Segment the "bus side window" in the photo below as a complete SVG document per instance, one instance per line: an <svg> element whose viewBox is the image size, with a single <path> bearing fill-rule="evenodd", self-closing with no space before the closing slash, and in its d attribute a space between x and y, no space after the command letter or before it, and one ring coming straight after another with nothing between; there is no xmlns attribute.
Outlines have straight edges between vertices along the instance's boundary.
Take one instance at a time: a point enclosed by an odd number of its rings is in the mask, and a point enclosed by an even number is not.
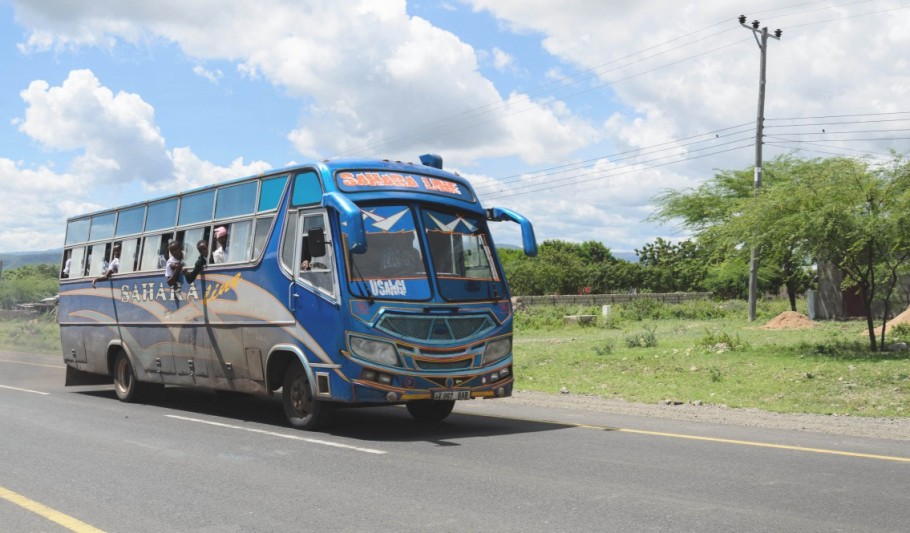
<svg viewBox="0 0 910 533"><path fill-rule="evenodd" d="M125 239L119 242L121 246L121 251L119 273L130 273L137 270L139 256L138 255L140 239L135 238L133 239Z"/></svg>
<svg viewBox="0 0 910 533"><path fill-rule="evenodd" d="M324 215L320 213L311 215L305 215L303 226L303 233L301 237L300 258L300 279L328 293L334 293L333 256L331 245L326 228ZM321 229L325 237L325 254L318 256L311 254L308 242L308 235L312 229Z"/></svg>
<svg viewBox="0 0 910 533"><path fill-rule="evenodd" d="M69 278L71 270L72 262L72 248L64 251L63 259L61 264L60 277L62 279Z"/></svg>
<svg viewBox="0 0 910 533"><path fill-rule="evenodd" d="M85 247L78 247L70 250L70 257L64 264L64 270L66 270L68 265L68 272L66 272L66 277L72 279L83 277L83 263L85 252Z"/></svg>
<svg viewBox="0 0 910 533"><path fill-rule="evenodd" d="M95 277L100 276L107 265L108 260L107 257L110 248L110 244L96 244L88 247L89 251L85 261L84 275Z"/></svg>
<svg viewBox="0 0 910 533"><path fill-rule="evenodd" d="M257 219L253 241L252 259L256 259L259 257L266 245L269 231L272 223L273 217L262 217Z"/></svg>
<svg viewBox="0 0 910 533"><path fill-rule="evenodd" d="M290 273L294 273L295 236L297 229L297 213L288 213L285 222L283 238L281 248L281 265Z"/></svg>
<svg viewBox="0 0 910 533"><path fill-rule="evenodd" d="M163 269L167 259L167 244L172 236L171 232L166 234L150 235L145 237L142 250L141 263L141 270L148 271Z"/></svg>

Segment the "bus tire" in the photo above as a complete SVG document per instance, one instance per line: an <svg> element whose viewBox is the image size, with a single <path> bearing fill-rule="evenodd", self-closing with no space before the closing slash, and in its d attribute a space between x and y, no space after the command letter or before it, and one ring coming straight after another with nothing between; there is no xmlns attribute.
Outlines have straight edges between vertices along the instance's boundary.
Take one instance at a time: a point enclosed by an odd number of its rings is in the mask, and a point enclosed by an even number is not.
<svg viewBox="0 0 910 533"><path fill-rule="evenodd" d="M285 372L282 387L282 396L284 411L289 423L295 428L307 430L315 430L323 427L330 421L333 409L332 404L314 398L307 374L302 365L296 362L289 365Z"/></svg>
<svg viewBox="0 0 910 533"><path fill-rule="evenodd" d="M455 404L455 400L413 400L406 402L407 410L416 421L420 423L434 423L444 420L452 411Z"/></svg>
<svg viewBox="0 0 910 533"><path fill-rule="evenodd" d="M140 401L147 395L149 388L146 384L139 381L133 366L125 352L121 350L117 355L114 362L113 373L114 390L118 399L123 402L131 403Z"/></svg>

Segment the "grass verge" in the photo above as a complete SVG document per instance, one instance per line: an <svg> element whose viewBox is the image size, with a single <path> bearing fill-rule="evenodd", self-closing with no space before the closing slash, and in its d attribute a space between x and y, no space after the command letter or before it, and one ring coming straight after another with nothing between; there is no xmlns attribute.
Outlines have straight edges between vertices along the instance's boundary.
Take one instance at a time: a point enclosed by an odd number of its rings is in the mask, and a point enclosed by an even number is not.
<svg viewBox="0 0 910 533"><path fill-rule="evenodd" d="M44 315L34 318L21 318L0 320L0 349L21 352L31 351L48 354L61 354L59 328L54 315Z"/></svg>
<svg viewBox="0 0 910 533"><path fill-rule="evenodd" d="M561 326L561 314L573 314L579 310L546 309L518 311L529 315L560 316L559 326L540 316L517 316L513 355L517 389L556 393L566 389L572 394L590 394L648 403L667 401L698 402L787 413L809 413L872 416L910 416L910 351L870 353L863 321L818 322L811 329L767 330L760 327L784 308L781 304L766 304L755 323L748 322L736 303L729 306L729 312L716 309L704 312L707 308L728 305L706 302L690 305L690 317L674 318L685 314L682 309L658 310L656 315L669 317L653 319L654 313L620 309L591 326Z"/></svg>

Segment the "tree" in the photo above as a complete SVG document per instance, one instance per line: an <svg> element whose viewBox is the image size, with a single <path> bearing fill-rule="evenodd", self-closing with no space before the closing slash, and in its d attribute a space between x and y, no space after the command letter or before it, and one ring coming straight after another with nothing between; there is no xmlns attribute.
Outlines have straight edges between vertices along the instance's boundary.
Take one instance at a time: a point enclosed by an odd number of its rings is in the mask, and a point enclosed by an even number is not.
<svg viewBox="0 0 910 533"><path fill-rule="evenodd" d="M718 230L752 209L754 170L750 167L742 170L721 170L700 186L693 189L664 191L655 198L658 208L650 218L655 221L665 222L679 220L684 228L693 232L704 256L708 258L706 286L719 294L736 295L744 294L748 287L748 272L741 278L735 274L742 262L744 252L748 253L740 234L732 234ZM775 290L782 285L786 287L791 307L795 312L797 295L807 288L810 280L808 270L812 258L801 252L797 242L789 237L766 242L762 247L758 286L763 290ZM789 155L778 157L764 165L764 190L792 180L804 167L803 161ZM740 281L744 284L741 289L736 286ZM796 209L798 204L793 203L790 208Z"/></svg>
<svg viewBox="0 0 910 533"><path fill-rule="evenodd" d="M540 243L538 257L529 258L517 250L498 250L512 293L522 295L600 293L623 291L639 288L641 281L640 270L636 264L616 259L607 247L596 241L588 241L581 244L558 240L548 240Z"/></svg>
<svg viewBox="0 0 910 533"><path fill-rule="evenodd" d="M907 163L897 158L889 165L873 167L861 160L842 158L803 160L790 180L765 187L755 200L741 200L736 208L740 215L715 228L728 239L739 239L747 246L758 246L763 250L784 242L798 256L832 263L844 273L845 283L856 286L865 305L870 348L873 352L885 346L884 326L880 341L876 339L872 302L879 297L884 304L883 327L889 313L889 301L897 286L899 275L910 268L910 191L910 174Z"/></svg>
<svg viewBox="0 0 910 533"><path fill-rule="evenodd" d="M675 244L662 238L658 238L652 243L645 244L641 249L634 250L639 257L639 263L642 267L642 285L647 289L654 292L679 292L704 290L704 282L707 272L707 267L702 251L695 242L688 240Z"/></svg>

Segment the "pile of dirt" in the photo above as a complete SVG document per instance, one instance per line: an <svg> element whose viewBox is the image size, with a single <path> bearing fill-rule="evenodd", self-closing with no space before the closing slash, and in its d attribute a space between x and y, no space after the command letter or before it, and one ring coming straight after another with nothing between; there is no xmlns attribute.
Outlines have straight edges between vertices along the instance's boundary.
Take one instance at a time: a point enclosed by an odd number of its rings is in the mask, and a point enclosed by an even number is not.
<svg viewBox="0 0 910 533"><path fill-rule="evenodd" d="M904 311L887 322L885 326L885 331L886 335L894 326L901 324L910 324L910 306L908 309ZM882 332L882 327L875 327L876 336L880 336ZM863 334L868 334L868 330L863 330Z"/></svg>
<svg viewBox="0 0 910 533"><path fill-rule="evenodd" d="M763 326L762 329L776 330L777 329L801 329L813 327L813 323L806 315L792 311L785 311L774 318Z"/></svg>

